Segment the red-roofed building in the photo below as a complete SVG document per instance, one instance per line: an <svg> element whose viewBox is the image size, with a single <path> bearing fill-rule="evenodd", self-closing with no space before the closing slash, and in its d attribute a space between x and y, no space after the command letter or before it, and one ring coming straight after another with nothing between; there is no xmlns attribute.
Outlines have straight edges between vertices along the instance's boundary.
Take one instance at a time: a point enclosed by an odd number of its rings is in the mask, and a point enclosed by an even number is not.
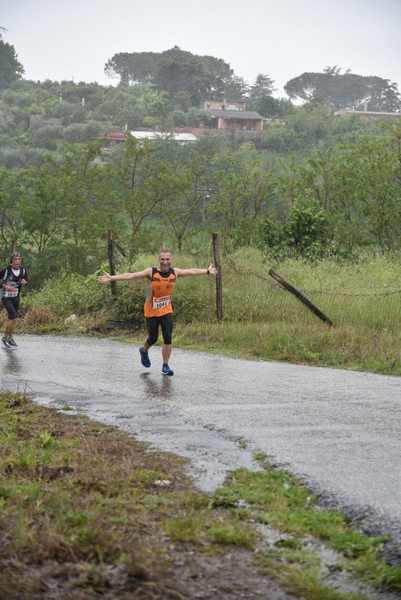
<svg viewBox="0 0 401 600"><path fill-rule="evenodd" d="M262 131L264 120L260 114L254 111L247 111L245 102L231 102L224 100L222 101L206 101L203 108L207 114L211 117L212 127L216 129L232 130Z"/></svg>

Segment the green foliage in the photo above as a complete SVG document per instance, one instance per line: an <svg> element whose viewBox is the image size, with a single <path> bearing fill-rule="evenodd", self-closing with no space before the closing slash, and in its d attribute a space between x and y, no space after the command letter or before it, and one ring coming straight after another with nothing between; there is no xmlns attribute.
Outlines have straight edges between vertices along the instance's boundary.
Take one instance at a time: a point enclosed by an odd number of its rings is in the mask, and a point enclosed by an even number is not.
<svg viewBox="0 0 401 600"><path fill-rule="evenodd" d="M231 523L225 526L219 525L210 527L208 531L208 537L212 542L225 545L232 545L241 546L245 548L252 549L254 548L258 537L255 530L241 523Z"/></svg>
<svg viewBox="0 0 401 600"><path fill-rule="evenodd" d="M104 306L108 296L107 291L104 287L97 284L95 275L86 277L76 274L69 274L46 282L39 291L33 294L27 298L27 306L45 306L51 309L56 315L65 316L72 313L82 314L97 310Z"/></svg>
<svg viewBox="0 0 401 600"><path fill-rule="evenodd" d="M289 248L294 250L297 255L303 256L309 258L318 258L327 253L327 248L330 241L330 235L327 216L321 211L309 206L303 207L295 205L291 211L285 230L285 234L287 238L287 244Z"/></svg>
<svg viewBox="0 0 401 600"><path fill-rule="evenodd" d="M283 98L278 99L273 97L272 94L274 90L274 81L267 75L263 74L259 74L256 79L254 85L250 87L249 96L248 108L258 112L265 117L275 118L280 117L291 110L292 106L291 102Z"/></svg>
<svg viewBox="0 0 401 600"><path fill-rule="evenodd" d="M239 500L246 501L258 521L267 523L275 529L290 536L274 548L258 554L256 559L259 565L282 583L286 589L310 599L331 598L348 598L323 585L320 579L320 557L313 547L309 551L305 547L305 539L319 539L349 560L342 561L343 568L355 572L378 587L385 585L390 589L399 590L399 568L394 569L385 563L380 556L383 544L389 538L369 536L355 529L340 512L319 508L312 493L287 471L273 469L268 464L263 471L252 473L244 469L235 470L226 484L215 492L214 499L218 506L231 506ZM230 504L222 503L222 499L230 499ZM390 584L390 572L394 578Z"/></svg>
<svg viewBox="0 0 401 600"><path fill-rule="evenodd" d="M282 224L269 218L264 219L261 223L259 228L260 246L276 258L282 258L286 256L296 256L314 260L333 254L334 249L331 243L333 237L328 218L323 211L311 206L294 205L290 212L286 223Z"/></svg>
<svg viewBox="0 0 401 600"><path fill-rule="evenodd" d="M213 98L222 98L229 90L229 85L233 83L233 72L229 65L222 60L211 56L199 56L183 50L176 46L161 53L142 52L138 53L117 53L105 64L105 73L112 77L119 76L121 84L125 86L131 83L153 84L157 89L167 92L176 102L179 108L188 108L188 101L195 105L202 100Z"/></svg>
<svg viewBox="0 0 401 600"><path fill-rule="evenodd" d="M60 88L69 99L87 93L88 119L83 123L71 123L64 127L45 113L36 116L25 139L56 150L51 154L42 151L33 158L41 162L38 166L18 170L0 169L0 193L2 254L5 258L16 239L30 261L35 285L62 272L88 274L107 258L107 238L111 235L131 264L141 251L155 251L160 244L172 241L179 250L195 251L211 230L222 232L224 252L250 245L266 249L273 257L297 256L313 261L332 254L340 258L357 256L365 247L379 248L383 253L400 249L399 231L401 226L400 181L401 166L399 128L388 126L363 135L360 122L337 119L323 106L294 110L286 124L278 124L269 132L271 148L275 147L275 131L291 145L314 144L326 138L327 144L302 157L292 155L275 161L271 154L260 151L254 144L205 136L198 144L182 147L172 140L143 143L130 138L111 152L102 152L100 141L83 144L82 140L100 135L103 123L92 119L95 109L104 106L104 95L99 87L47 83L31 88L23 80L7 91L9 101L15 106L14 94L31 95L31 106ZM132 100L138 108L146 97L156 104L162 97L144 85L141 91L120 89L114 92ZM20 164L19 147L0 147L0 155L11 165ZM63 144L60 136L76 140L72 145ZM50 104L45 109L51 112L63 104ZM331 143L343 135L344 142ZM24 153L34 149L24 146Z"/></svg>
<svg viewBox="0 0 401 600"><path fill-rule="evenodd" d="M377 76L362 76L349 72L341 73L341 68L336 67L327 67L323 73L305 73L288 81L285 86L285 90L291 99L300 99L308 101L320 101L327 102L338 108L346 108L361 109L366 105L369 110L395 112L401 110L401 98L396 84Z"/></svg>
<svg viewBox="0 0 401 600"><path fill-rule="evenodd" d="M55 140L61 140L63 137L63 127L59 125L55 125L51 126L47 126L41 127L34 131L32 137L32 141L35 145L39 147L44 148L51 150L57 148L57 145L55 144Z"/></svg>
<svg viewBox="0 0 401 600"><path fill-rule="evenodd" d="M39 434L38 438L39 444L42 448L49 448L55 445L55 439L53 435L47 431L44 431Z"/></svg>
<svg viewBox="0 0 401 600"><path fill-rule="evenodd" d="M14 46L2 40L0 34L0 90L7 87L14 81L22 77L24 70L23 66L18 60Z"/></svg>
<svg viewBox="0 0 401 600"><path fill-rule="evenodd" d="M337 143L354 142L358 141L360 134L371 132L379 136L383 134L383 129L380 121L370 121L357 116L347 117L337 117L326 103L314 103L287 110L284 118L275 119L265 128L261 144L264 149L289 158L298 157L302 159L315 148L332 147Z"/></svg>

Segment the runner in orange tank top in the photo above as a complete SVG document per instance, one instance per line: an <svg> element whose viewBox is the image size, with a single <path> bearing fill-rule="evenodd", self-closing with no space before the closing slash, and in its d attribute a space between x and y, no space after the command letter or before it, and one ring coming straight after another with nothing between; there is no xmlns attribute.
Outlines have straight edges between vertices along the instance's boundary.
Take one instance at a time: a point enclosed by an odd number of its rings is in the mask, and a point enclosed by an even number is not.
<svg viewBox="0 0 401 600"><path fill-rule="evenodd" d="M114 281L127 281L135 279L148 279L149 284L144 307L148 336L143 346L139 349L142 366L151 367L148 350L157 340L161 326L163 339L162 354L163 362L162 371L164 375L172 376L174 373L169 364L172 348L173 313L172 296L175 284L178 277L201 275L216 275L217 269L211 264L206 268L179 269L171 267L172 255L168 249L161 249L159 256L159 267L148 268L143 271L113 275L106 273L98 278L99 283L105 284Z"/></svg>

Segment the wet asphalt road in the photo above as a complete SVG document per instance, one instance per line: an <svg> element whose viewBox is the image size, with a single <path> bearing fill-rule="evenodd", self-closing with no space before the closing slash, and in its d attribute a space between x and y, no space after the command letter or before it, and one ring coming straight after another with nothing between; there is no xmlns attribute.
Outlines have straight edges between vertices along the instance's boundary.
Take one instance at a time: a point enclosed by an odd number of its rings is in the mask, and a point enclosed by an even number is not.
<svg viewBox="0 0 401 600"><path fill-rule="evenodd" d="M401 378L330 369L299 366L283 363L246 361L175 349L171 364L176 373L173 378L162 376L160 348L151 350L152 368L146 371L139 363L138 347L114 341L89 338L18 336L19 348L14 351L0 350L1 388L31 393L39 403L60 407L66 404L101 421L113 424L162 449L191 458L192 472L200 488L211 490L222 481L228 469L253 465L252 455L255 450L262 450L274 462L305 478L319 489L332 494L344 504L373 508L379 516L401 523Z"/></svg>

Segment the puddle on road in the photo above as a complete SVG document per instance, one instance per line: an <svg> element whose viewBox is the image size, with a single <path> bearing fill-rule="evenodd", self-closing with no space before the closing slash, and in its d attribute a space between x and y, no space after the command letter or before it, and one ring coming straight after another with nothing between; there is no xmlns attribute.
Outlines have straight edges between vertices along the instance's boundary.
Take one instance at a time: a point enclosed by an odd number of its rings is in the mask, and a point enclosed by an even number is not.
<svg viewBox="0 0 401 600"><path fill-rule="evenodd" d="M82 414L105 424L115 426L135 436L138 440L149 443L161 450L174 453L188 459L187 471L198 488L207 493L211 493L223 482L230 471L242 467L255 471L260 467L253 457L253 450L242 437L230 435L221 428L215 429L213 425L203 426L187 416L178 415L176 410L158 405L147 405L145 410L138 410L137 404L132 412L121 412L116 414L93 407L88 399L76 394L74 399L70 394L63 399L62 394L52 393L52 395L34 394L33 399L39 404L50 407L69 414Z"/></svg>

